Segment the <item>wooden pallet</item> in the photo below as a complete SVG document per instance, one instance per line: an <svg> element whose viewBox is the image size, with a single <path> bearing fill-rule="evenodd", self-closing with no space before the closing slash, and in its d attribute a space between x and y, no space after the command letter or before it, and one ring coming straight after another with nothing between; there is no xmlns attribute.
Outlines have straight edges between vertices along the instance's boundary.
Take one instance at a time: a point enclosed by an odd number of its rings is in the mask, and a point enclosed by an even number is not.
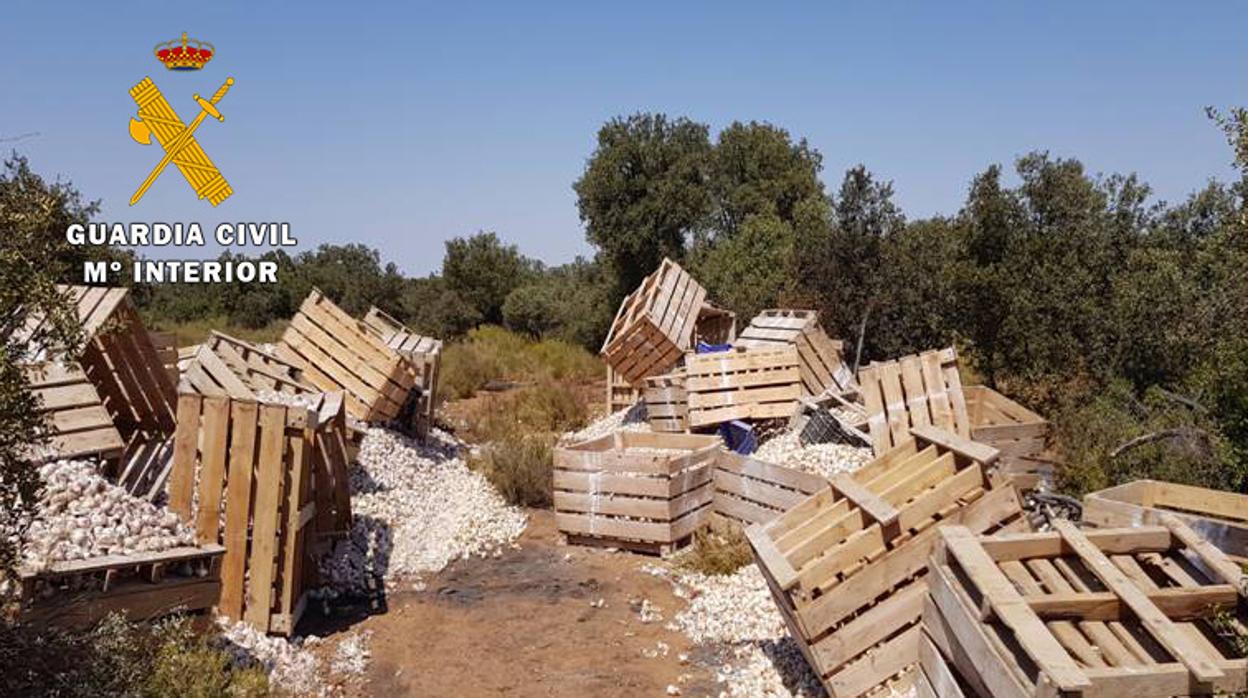
<svg viewBox="0 0 1248 698"><path fill-rule="evenodd" d="M815 494L768 523L748 527L745 534L792 636L832 697L860 696L910 670L918 659L919 617L924 596L927 562L941 525L960 523L980 533L1023 529L1027 524L1014 488L995 486L986 473L997 457L995 450L930 426L913 428L912 437L851 475L836 476L831 488Z"/></svg>
<svg viewBox="0 0 1248 698"><path fill-rule="evenodd" d="M642 389L633 386L608 365L606 369L606 405L608 414L631 408L642 399Z"/></svg>
<svg viewBox="0 0 1248 698"><path fill-rule="evenodd" d="M20 620L27 623L76 630L88 629L112 613L120 613L132 621L152 620L177 612L206 612L216 605L220 592L220 564L224 551L222 546L213 544L175 548L166 551L103 556L84 560L57 562L42 570L23 569L19 571Z"/></svg>
<svg viewBox="0 0 1248 698"><path fill-rule="evenodd" d="M1067 521L1055 522L1055 531L983 538L962 527L945 527L931 561L930 589L935 643L974 695L990 698L1071 695L1098 697L1208 696L1248 691L1248 662L1223 633L1248 634L1248 618L1243 601L1248 580L1241 569L1176 517L1165 515L1162 526L1084 531Z"/></svg>
<svg viewBox="0 0 1248 698"><path fill-rule="evenodd" d="M362 421L386 421L395 419L400 413L416 380L416 371L408 360L386 344L364 325L340 309L318 290L313 289L291 322L276 349L277 356L302 369L308 382L325 392L346 391L348 413Z"/></svg>
<svg viewBox="0 0 1248 698"><path fill-rule="evenodd" d="M1013 479L1019 489L1033 489L1041 483L1051 488L1055 485L1055 470L1052 460L1046 456L1046 446L1050 425L1044 418L986 386L974 385L963 388L972 439L998 449L1001 453L998 465L999 471Z"/></svg>
<svg viewBox="0 0 1248 698"><path fill-rule="evenodd" d="M126 288L59 286L59 290L75 309L86 340L78 356L64 356L42 341L48 319L33 315L18 333L20 340L28 345L27 362L34 363L51 360L78 363L99 395L123 441L157 438L171 434L175 425L176 389L157 350L136 311Z"/></svg>
<svg viewBox="0 0 1248 698"><path fill-rule="evenodd" d="M777 349L756 349L689 355L686 360L686 389L688 396L688 424L690 428L709 426L733 420L749 420L790 417L795 413L802 390L799 355L795 347L790 346Z"/></svg>
<svg viewBox="0 0 1248 698"><path fill-rule="evenodd" d="M678 369L672 373L660 376L655 376L644 378L645 386L643 396L646 408L646 412L650 427L653 432L671 433L680 433L688 431L688 399L685 387L685 372Z"/></svg>
<svg viewBox="0 0 1248 698"><path fill-rule="evenodd" d="M712 509L715 458L721 443L718 437L693 435L621 432L554 450L554 505L558 530L570 538L594 538L613 546L666 554L704 525Z"/></svg>
<svg viewBox="0 0 1248 698"><path fill-rule="evenodd" d="M329 471L315 453L345 418L340 399L324 412L185 392L179 398L179 418L169 490L169 508L194 525L200 544L219 543L225 545L219 613L231 619L245 620L263 632L291 635L307 603L306 593L315 580L316 566L310 558L316 543L315 531L328 516L337 530L343 527L340 518L350 519L345 462L333 462L338 472ZM323 509L326 505L339 508L329 516Z"/></svg>
<svg viewBox="0 0 1248 698"><path fill-rule="evenodd" d="M33 393L39 402L39 411L47 427L48 442L33 455L32 460L38 462L62 458L68 459L93 458L102 462L113 461L121 456L125 444L99 394L78 363L42 362L25 366L24 371Z"/></svg>
<svg viewBox="0 0 1248 698"><path fill-rule="evenodd" d="M284 393L294 395L309 395L321 392L318 388L307 382L299 366L253 344L214 330L204 343L182 350L179 354L178 367L181 377L178 389L182 392L195 392L203 395L253 400L262 392Z"/></svg>
<svg viewBox="0 0 1248 698"><path fill-rule="evenodd" d="M692 346L696 321L706 298L706 291L683 269L670 259L664 259L658 270L645 278L638 289L625 298L617 312L600 353L617 374L632 386L639 386L644 377L670 372L684 352Z"/></svg>
<svg viewBox="0 0 1248 698"><path fill-rule="evenodd" d="M174 437L169 437L164 439L146 441L129 444L122 457L115 483L133 496L155 502L164 491L173 466Z"/></svg>
<svg viewBox="0 0 1248 698"><path fill-rule="evenodd" d="M715 460L713 509L716 513L744 526L767 523L811 496L830 487L828 480L817 475L768 463L732 452L722 451Z"/></svg>
<svg viewBox="0 0 1248 698"><path fill-rule="evenodd" d="M1082 517L1084 522L1100 527L1120 527L1159 523L1164 515L1172 515L1185 523L1238 564L1248 563L1248 495L1153 480L1140 480L1090 493L1084 496Z"/></svg>
<svg viewBox="0 0 1248 698"><path fill-rule="evenodd" d="M176 385L179 381L180 375L178 364L179 358L175 333L169 332L149 331L149 335L157 354L158 359L163 367L171 382Z"/></svg>
<svg viewBox="0 0 1248 698"><path fill-rule="evenodd" d="M858 389L853 375L842 359L842 342L830 339L819 324L817 310L769 309L760 312L740 335L735 345L763 349L793 346L798 350L804 395L816 396L828 391L844 392Z"/></svg>
<svg viewBox="0 0 1248 698"><path fill-rule="evenodd" d="M386 344L411 362L416 373L415 393L405 408L411 412L409 421L419 436L426 437L434 422L437 403L437 389L443 345L442 340L413 333L394 318L375 307L371 307L363 319L364 324Z"/></svg>
<svg viewBox="0 0 1248 698"><path fill-rule="evenodd" d="M737 323L736 314L731 311L721 308L708 301L704 301L696 319L693 344L702 343L713 345L729 344L735 341L737 337Z"/></svg>
<svg viewBox="0 0 1248 698"><path fill-rule="evenodd" d="M969 416L958 370L956 351L952 348L934 350L888 362L874 363L859 370L858 379L868 420L868 429L874 451L878 456L906 439L911 426L934 425L964 438L971 437Z"/></svg>

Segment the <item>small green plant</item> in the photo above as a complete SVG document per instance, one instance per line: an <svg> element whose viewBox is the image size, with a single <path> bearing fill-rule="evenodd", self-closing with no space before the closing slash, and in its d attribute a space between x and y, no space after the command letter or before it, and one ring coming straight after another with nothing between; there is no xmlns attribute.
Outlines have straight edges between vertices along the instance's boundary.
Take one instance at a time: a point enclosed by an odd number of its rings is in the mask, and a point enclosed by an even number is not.
<svg viewBox="0 0 1248 698"><path fill-rule="evenodd" d="M752 562L752 556L748 542L739 527L734 524L726 524L715 529L705 529L695 533L694 545L680 560L680 566L687 570L709 575L730 575Z"/></svg>
<svg viewBox="0 0 1248 698"><path fill-rule="evenodd" d="M559 340L550 339L537 341L496 326L484 326L471 331L464 340L449 344L444 351L440 379L440 393L446 400L469 397L493 382L505 381L523 384L530 384L544 381L587 382L599 380L603 369L600 360L581 347Z"/></svg>
<svg viewBox="0 0 1248 698"><path fill-rule="evenodd" d="M479 452L469 458L469 467L483 474L504 498L513 505L541 508L550 506L553 499L553 462L552 439L546 436L524 435L517 432L508 435L483 447Z"/></svg>

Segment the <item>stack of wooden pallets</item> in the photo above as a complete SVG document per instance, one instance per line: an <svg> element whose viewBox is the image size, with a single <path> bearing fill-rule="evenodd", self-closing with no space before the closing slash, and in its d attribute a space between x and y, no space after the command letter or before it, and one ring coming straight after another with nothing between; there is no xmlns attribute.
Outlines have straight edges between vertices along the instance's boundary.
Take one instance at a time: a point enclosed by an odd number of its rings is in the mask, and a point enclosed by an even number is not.
<svg viewBox="0 0 1248 698"><path fill-rule="evenodd" d="M643 394L647 416L652 432L677 433L688 431L688 398L685 387L685 374L683 370L678 370L666 375L646 377Z"/></svg>
<svg viewBox="0 0 1248 698"><path fill-rule="evenodd" d="M1082 531L1069 522L1057 521L1053 532L982 537L963 527L946 527L931 562L930 599L925 601L919 695L940 697L1019 698L1034 696L1139 697L1228 695L1248 691L1248 659L1243 658L1242 639L1248 631L1244 600L1247 580L1241 569L1175 517L1163 516L1162 526Z"/></svg>
<svg viewBox="0 0 1248 698"><path fill-rule="evenodd" d="M686 390L688 397L688 425L692 428L704 427L734 420L789 418L795 413L802 391L799 355L795 347L787 346L779 349L754 349L691 355L686 360Z"/></svg>
<svg viewBox="0 0 1248 698"><path fill-rule="evenodd" d="M839 392L854 391L857 387L852 374L842 360L842 343L829 338L820 325L817 310L769 309L761 312L740 335L734 345L752 348L774 348L792 345L798 350L804 395L816 396L828 391Z"/></svg>
<svg viewBox="0 0 1248 698"><path fill-rule="evenodd" d="M1042 482L1050 486L1056 482L1053 463L1045 457L1049 424L1044 418L985 385L966 386L964 392L972 439L992 446L1001 452L998 466L1002 473L1012 478L1021 489L1032 489Z"/></svg>
<svg viewBox="0 0 1248 698"><path fill-rule="evenodd" d="M914 428L912 437L854 473L833 478L831 488L813 495L766 524L751 526L745 531L758 564L793 637L832 697L861 696L909 671L918 660L920 611L926 594L925 571L940 525L960 523L979 533L1023 529L1026 523L1014 488L994 486L986 473L996 458L995 450L929 426Z"/></svg>
<svg viewBox="0 0 1248 698"><path fill-rule="evenodd" d="M33 461L43 461L55 458L96 458L107 463L121 457L124 443L98 393L78 363L43 362L24 366L25 374L40 405L39 409L48 429L46 446L33 455Z"/></svg>
<svg viewBox="0 0 1248 698"><path fill-rule="evenodd" d="M1082 515L1083 521L1094 526L1110 528L1159 523L1164 515L1170 515L1184 522L1238 564L1248 563L1248 495L1153 480L1139 480L1084 495Z"/></svg>
<svg viewBox="0 0 1248 698"><path fill-rule="evenodd" d="M398 417L416 380L416 372L409 361L375 335L364 323L356 320L336 306L318 290L314 289L304 301L277 346L276 355L302 370L307 381L324 392L346 391L347 397L347 412L361 421L388 421Z"/></svg>
<svg viewBox="0 0 1248 698"><path fill-rule="evenodd" d="M443 341L434 338L419 335L411 331L394 318L375 307L371 307L363 319L364 324L392 349L409 360L415 372L415 401L405 407L410 410L414 428L421 437L426 436L434 421L436 408L438 375L440 370Z"/></svg>
<svg viewBox="0 0 1248 698"><path fill-rule="evenodd" d="M715 458L721 443L718 437L692 435L621 432L555 449L553 483L557 527L571 543L607 545L651 553L667 554L688 542L694 532L705 524L713 507Z"/></svg>
<svg viewBox="0 0 1248 698"><path fill-rule="evenodd" d="M639 386L643 378L668 372L692 344L697 319L706 297L706 290L675 262L665 258L658 270L645 278L639 288L623 300L600 352L618 376L631 385Z"/></svg>
<svg viewBox="0 0 1248 698"><path fill-rule="evenodd" d="M291 635L303 611L317 570L312 555L318 530L336 534L350 527L350 507L345 459L317 454L323 444L334 441L345 419L340 398L329 402L323 411L184 393L179 397L179 417L169 489L169 508L195 526L197 539L202 544L222 544L227 549L222 563L219 613L231 619L243 619L264 632Z"/></svg>
<svg viewBox="0 0 1248 698"><path fill-rule="evenodd" d="M830 483L824 478L814 474L775 465L725 450L719 453L715 461L714 484L715 489L713 507L716 513L742 525L767 523L812 495L827 489Z"/></svg>
<svg viewBox="0 0 1248 698"><path fill-rule="evenodd" d="M246 341L214 331L203 344L185 348L179 355L178 367L181 377L179 388L183 392L193 392L210 396L226 396L239 399L257 399L257 393L264 392L308 395L321 392L305 381L300 367Z"/></svg>
<svg viewBox="0 0 1248 698"><path fill-rule="evenodd" d="M878 456L907 438L910 427L932 425L966 438L971 437L971 424L958 370L956 351L952 348L903 357L894 361L875 363L861 369L858 375L873 449Z"/></svg>
<svg viewBox="0 0 1248 698"><path fill-rule="evenodd" d="M207 545L181 547L163 551L103 556L85 560L58 562L39 570L19 570L19 618L26 623L55 626L73 630L86 630L113 613L119 613L132 621L156 619L177 612L206 612L216 605L221 591L220 564L224 549L219 545Z"/></svg>

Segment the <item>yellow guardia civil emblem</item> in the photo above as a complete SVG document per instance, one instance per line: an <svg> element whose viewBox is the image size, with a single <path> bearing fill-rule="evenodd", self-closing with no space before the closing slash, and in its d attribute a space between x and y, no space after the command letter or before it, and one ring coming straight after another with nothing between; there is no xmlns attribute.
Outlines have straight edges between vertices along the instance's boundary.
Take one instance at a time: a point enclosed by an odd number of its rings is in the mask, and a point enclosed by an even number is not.
<svg viewBox="0 0 1248 698"><path fill-rule="evenodd" d="M201 109L188 126L184 124L149 77L145 77L129 91L138 106L138 118L130 118L129 127L131 137L140 144L150 145L153 134L165 152L163 157L140 186L130 201L133 207L172 161L201 200L206 198L214 208L232 194L232 189L195 139L194 134L207 115L224 122L224 117L216 106L235 82L229 77L210 99L206 100L195 94L193 99ZM156 46L156 57L171 70L198 70L212 58L212 46L194 40L195 46L188 46L188 37L183 33L180 47L170 42Z"/></svg>

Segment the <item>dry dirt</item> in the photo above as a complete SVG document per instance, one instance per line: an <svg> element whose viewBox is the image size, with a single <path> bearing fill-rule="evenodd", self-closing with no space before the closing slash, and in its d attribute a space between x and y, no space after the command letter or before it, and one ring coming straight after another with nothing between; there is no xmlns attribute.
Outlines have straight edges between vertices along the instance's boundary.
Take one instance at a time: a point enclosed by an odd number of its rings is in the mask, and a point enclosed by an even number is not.
<svg viewBox="0 0 1248 698"><path fill-rule="evenodd" d="M668 685L678 685L683 696L715 696L719 691L711 672L694 660L682 665L679 654L695 654L687 637L663 627L686 602L674 596L669 583L639 570L656 559L629 553L561 545L550 511L530 511L530 525L514 549L497 558L460 561L426 580L425 591L392 591L386 599L384 609L327 617L311 611L300 631L326 637L315 649L325 665L344 633L372 630L371 661L362 681L354 679L338 688L348 696L666 696ZM643 598L662 609L663 621L641 623L638 611ZM660 642L669 646L663 657Z"/></svg>

